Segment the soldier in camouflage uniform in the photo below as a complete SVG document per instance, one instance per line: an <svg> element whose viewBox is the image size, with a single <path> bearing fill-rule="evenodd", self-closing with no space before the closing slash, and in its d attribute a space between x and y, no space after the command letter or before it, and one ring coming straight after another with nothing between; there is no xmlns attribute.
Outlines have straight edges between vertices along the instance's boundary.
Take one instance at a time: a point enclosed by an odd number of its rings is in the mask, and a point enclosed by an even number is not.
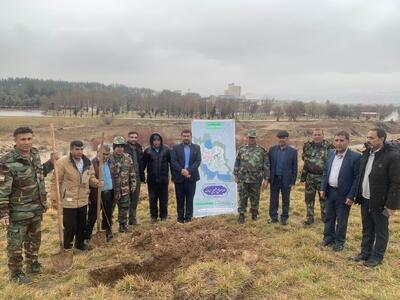
<svg viewBox="0 0 400 300"><path fill-rule="evenodd" d="M248 198L250 198L252 219L257 221L261 184L265 189L268 185L268 181L270 173L269 168L269 162L266 150L256 143L256 130L250 130L248 134L248 144L241 147L238 152L235 163L234 170L235 181L238 183L239 193L239 206L238 210L239 214L239 223L242 224L245 220L245 214L247 207Z"/></svg>
<svg viewBox="0 0 400 300"><path fill-rule="evenodd" d="M26 270L29 273L39 273L42 267L38 261L38 254L41 242L41 230L42 214L47 208L44 178L53 168L53 164L51 159L42 165L40 160L39 151L32 146L33 131L27 127L21 127L14 130L14 136L16 144L14 148L0 159L0 224L8 225L7 242L8 264L10 272L10 280L21 283L30 283L29 279L22 270L22 246L24 250L27 265Z"/></svg>
<svg viewBox="0 0 400 300"><path fill-rule="evenodd" d="M307 210L307 216L304 223L307 225L313 224L314 220L314 214L315 196L320 189L321 179L324 165L327 159L329 150L334 148L331 143L324 139L324 134L322 129L315 129L313 132L313 141L306 142L303 147L302 158L304 162L303 170L301 174L301 182L305 182L305 199ZM325 216L325 200L319 196L319 198L321 213L321 218L324 222Z"/></svg>
<svg viewBox="0 0 400 300"><path fill-rule="evenodd" d="M119 199L117 200L118 206L118 212L119 232L123 233L127 231L127 227L128 215L130 200L130 193L134 193L136 186L136 176L134 166L132 160L130 156L124 152L125 139L121 136L116 136L113 141L113 147L114 151L111 158L115 161L116 170L120 185L116 193L119 194Z"/></svg>

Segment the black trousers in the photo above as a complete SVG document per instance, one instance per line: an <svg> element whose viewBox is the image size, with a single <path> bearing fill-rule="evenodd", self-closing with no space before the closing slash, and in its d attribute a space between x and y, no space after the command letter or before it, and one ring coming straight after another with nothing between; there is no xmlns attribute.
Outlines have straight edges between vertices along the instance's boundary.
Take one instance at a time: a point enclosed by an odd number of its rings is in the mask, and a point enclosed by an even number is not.
<svg viewBox="0 0 400 300"><path fill-rule="evenodd" d="M168 183L154 183L148 182L149 205L150 207L150 215L152 219L157 219L159 215L161 219L167 218L168 214ZM159 209L158 207L159 204Z"/></svg>
<svg viewBox="0 0 400 300"><path fill-rule="evenodd" d="M114 190L108 191L101 191L101 197L102 205L101 203L102 219L101 226L102 230L111 230L112 224L112 218L114 199ZM95 224L97 220L97 201L89 201L88 216L85 232L85 239L90 239Z"/></svg>
<svg viewBox="0 0 400 300"><path fill-rule="evenodd" d="M72 242L75 236L75 247L82 247L84 243L84 232L86 227L87 209L87 205L77 208L63 208L63 215L64 237L64 249L72 249Z"/></svg>
<svg viewBox="0 0 400 300"><path fill-rule="evenodd" d="M361 253L363 256L372 258L380 261L383 260L385 252L386 251L389 239L389 218L383 214L384 208L374 209L369 209L369 200L364 198L363 197L361 206L362 226L362 232Z"/></svg>
<svg viewBox="0 0 400 300"><path fill-rule="evenodd" d="M347 228L348 224L348 220L351 206L345 204L346 199L340 197L336 188L332 188L328 187L328 194L327 199L325 203L325 211L324 236L324 240L328 242L333 242L339 245L344 245L346 238Z"/></svg>
<svg viewBox="0 0 400 300"><path fill-rule="evenodd" d="M289 218L290 198L291 186L284 186L282 180L282 176L275 176L273 184L271 184L270 189L270 203L269 212L270 218L275 220L278 219L279 199L279 194L282 193L282 210L281 219L285 220Z"/></svg>
<svg viewBox="0 0 400 300"><path fill-rule="evenodd" d="M190 221L193 216L193 199L195 194L196 186L196 182L187 180L182 181L184 182L179 183L175 183L175 190L177 202L177 213L178 217L177 218L178 222Z"/></svg>

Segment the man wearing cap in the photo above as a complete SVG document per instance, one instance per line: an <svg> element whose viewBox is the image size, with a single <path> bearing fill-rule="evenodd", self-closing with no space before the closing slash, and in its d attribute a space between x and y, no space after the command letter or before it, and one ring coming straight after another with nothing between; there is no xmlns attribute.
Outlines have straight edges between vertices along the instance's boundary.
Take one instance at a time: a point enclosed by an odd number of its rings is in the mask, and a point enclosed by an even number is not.
<svg viewBox="0 0 400 300"><path fill-rule="evenodd" d="M111 158L115 163L118 181L119 183L117 187L116 194L120 197L117 201L118 207L118 212L119 232L124 233L128 232L127 226L128 214L130 199L130 193L134 192L136 187L136 176L135 171L132 160L130 156L124 152L125 139L121 136L116 136L113 141L113 148L114 152L111 156Z"/></svg>
<svg viewBox="0 0 400 300"><path fill-rule="evenodd" d="M270 182L271 183L270 190L270 205L269 212L270 218L269 223L278 223L279 193L282 193L282 208L281 221L282 225L287 225L287 221L289 217L290 196L291 188L296 182L297 172L298 168L297 163L297 150L287 144L289 135L287 131L283 130L277 132L278 144L273 146L269 149L269 159L271 171Z"/></svg>
<svg viewBox="0 0 400 300"><path fill-rule="evenodd" d="M256 143L256 131L251 129L248 133L248 143L240 148L237 155L234 168L234 172L235 180L238 184L239 192L239 203L238 207L239 217L238 222L242 225L245 221L245 215L247 208L248 199L250 198L251 209L250 209L253 220L257 220L261 185L265 188L268 186L269 172L270 174L269 163L267 152L264 148Z"/></svg>

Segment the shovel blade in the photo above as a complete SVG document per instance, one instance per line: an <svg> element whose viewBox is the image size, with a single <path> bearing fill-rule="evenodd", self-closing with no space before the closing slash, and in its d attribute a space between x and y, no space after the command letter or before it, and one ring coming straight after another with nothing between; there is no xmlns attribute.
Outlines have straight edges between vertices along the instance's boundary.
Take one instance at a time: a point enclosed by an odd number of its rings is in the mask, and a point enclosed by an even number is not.
<svg viewBox="0 0 400 300"><path fill-rule="evenodd" d="M72 249L62 249L64 250L60 250L60 252L51 256L51 260L54 268L57 272L59 272L63 273L68 271L72 268L73 260L73 253Z"/></svg>
<svg viewBox="0 0 400 300"><path fill-rule="evenodd" d="M106 235L105 231L97 231L96 233L92 235L92 237L89 243L95 247L101 247L105 245L106 243Z"/></svg>

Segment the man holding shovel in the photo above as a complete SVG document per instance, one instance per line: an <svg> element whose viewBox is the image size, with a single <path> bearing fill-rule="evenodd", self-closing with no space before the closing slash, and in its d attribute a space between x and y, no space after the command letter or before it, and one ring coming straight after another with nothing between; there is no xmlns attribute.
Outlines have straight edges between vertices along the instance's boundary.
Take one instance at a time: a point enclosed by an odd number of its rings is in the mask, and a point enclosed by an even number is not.
<svg viewBox="0 0 400 300"><path fill-rule="evenodd" d="M39 273L41 270L41 265L38 261L38 254L41 242L41 225L43 212L47 209L45 184L44 177L54 168L51 159L42 165L40 159L39 152L36 148L32 147L33 135L32 129L25 127L19 127L14 132L14 136L15 144L14 149L5 155L0 160L0 225L8 226L7 241L8 264L11 281L25 284L31 281L22 270L22 244L24 249L26 262L26 273ZM52 155L53 159L57 159L56 155Z"/></svg>
<svg viewBox="0 0 400 300"><path fill-rule="evenodd" d="M103 145L103 162L102 179L104 183L101 193L101 202L102 217L101 228L106 231L106 238L109 242L113 237L112 230L112 217L114 202L120 198L119 187L119 183L115 161L110 155L110 145ZM98 189L90 187L89 201L88 218L85 234L85 239L90 241L93 229L97 219L97 207ZM99 178L99 173L100 157L99 159L101 145L99 145L98 154L92 161L95 172L96 178Z"/></svg>
<svg viewBox="0 0 400 300"><path fill-rule="evenodd" d="M62 199L63 215L64 237L64 249L71 249L73 241L75 237L75 248L84 251L91 250L84 242L84 233L86 226L88 198L89 192L89 186L96 188L103 187L103 182L98 180L95 176L94 170L90 160L83 154L83 143L79 140L75 140L70 143L70 154L59 159L56 164L57 165L60 188L60 194ZM53 198L56 195L54 179L52 193Z"/></svg>

